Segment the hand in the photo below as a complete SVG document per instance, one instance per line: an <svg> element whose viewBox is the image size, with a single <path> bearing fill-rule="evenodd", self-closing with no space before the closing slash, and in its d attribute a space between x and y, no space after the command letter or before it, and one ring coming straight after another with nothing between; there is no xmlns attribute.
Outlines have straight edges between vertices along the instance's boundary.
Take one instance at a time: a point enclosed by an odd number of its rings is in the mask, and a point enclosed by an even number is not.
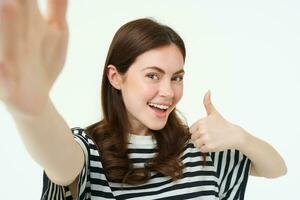
<svg viewBox="0 0 300 200"><path fill-rule="evenodd" d="M207 117L201 119L194 123L190 128L191 138L195 146L199 148L201 152L211 152L222 151L228 149L232 149L236 148L243 138L241 137L243 136L242 131L240 131L239 127L229 122L225 119L222 116L216 109L211 102L211 98L210 91L205 94L203 102L207 113Z"/></svg>
<svg viewBox="0 0 300 200"><path fill-rule="evenodd" d="M1 0L0 7L0 98L11 111L27 115L33 115L39 112L47 101L50 90L52 86L62 69L65 61L68 39L68 30L65 17L67 4L67 0L47 0L47 7L46 12L43 16L38 9L37 0Z"/></svg>

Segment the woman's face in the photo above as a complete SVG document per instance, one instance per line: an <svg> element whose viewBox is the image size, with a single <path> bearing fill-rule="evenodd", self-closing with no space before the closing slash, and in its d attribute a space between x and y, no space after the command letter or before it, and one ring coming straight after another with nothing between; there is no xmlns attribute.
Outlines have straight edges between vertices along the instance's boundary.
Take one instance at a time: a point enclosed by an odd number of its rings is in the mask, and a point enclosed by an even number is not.
<svg viewBox="0 0 300 200"><path fill-rule="evenodd" d="M121 90L122 95L127 111L132 128L131 132L132 134L145 135L150 134L148 129L157 130L162 129L166 124L169 115L181 98L183 91L183 79L184 73L183 68L184 62L182 54L176 45L172 44L170 45L161 47L150 50L138 56L134 63L129 68L125 75L122 77Z"/></svg>

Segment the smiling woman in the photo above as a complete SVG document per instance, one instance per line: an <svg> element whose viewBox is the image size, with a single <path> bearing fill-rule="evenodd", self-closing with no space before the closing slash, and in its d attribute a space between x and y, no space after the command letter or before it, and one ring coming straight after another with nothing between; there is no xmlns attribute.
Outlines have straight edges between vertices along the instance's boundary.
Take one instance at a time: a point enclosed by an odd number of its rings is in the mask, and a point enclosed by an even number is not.
<svg viewBox="0 0 300 200"><path fill-rule="evenodd" d="M254 166L258 164L263 171L269 163L262 167L251 149L247 149L246 141L253 141L264 150L268 150L271 155L281 163L280 156L273 152L270 146L260 143L239 127L228 122L221 116L211 103L209 93L205 95L204 104L207 111L208 117L198 121L189 129L180 119L176 110L176 106L183 94L183 83L185 52L185 47L183 41L177 33L169 27L160 24L152 20L144 18L129 22L121 27L115 35L110 47L104 68L102 82L102 108L104 116L102 120L83 129L79 128L72 129L75 138L85 153L85 162L79 176L69 185L61 186L45 174L44 181L43 198L52 198L58 193L65 197L71 197L69 192L80 199L98 198L125 199L135 198L140 199L147 197L151 199L166 198L185 199L189 198L208 199L243 199L250 170L254 176ZM246 153L257 162L250 165L250 159L245 155Z"/></svg>
<svg viewBox="0 0 300 200"><path fill-rule="evenodd" d="M197 121L190 127L182 120L176 108L183 94L184 67L186 55L185 45L181 37L170 27L148 18L142 18L130 21L119 28L111 43L103 70L101 97L103 118L85 128L70 128L55 108L49 96L50 90L63 67L67 48L68 30L65 18L66 1L58 0L49 0L45 18L40 15L35 1L13 1L4 0L0 7L2 16L6 21L0 25L1 62L10 69L0 68L0 80L1 84L0 97L13 117L22 139L30 155L44 170L42 199L53 199L57 200L68 199L93 200L100 199L194 199L216 200L221 199L244 199L249 174L271 178L277 177L285 174L287 170L284 161L271 145L253 136L241 127L226 120L212 103L210 91L205 94L203 101L207 116ZM32 81L32 75L38 77ZM30 47L31 51L23 51ZM36 28L42 31L37 32Z"/></svg>
<svg viewBox="0 0 300 200"><path fill-rule="evenodd" d="M173 73L183 69L185 54L185 48L182 40L172 29L163 26L149 19L140 19L128 23L120 28L117 32L111 44L104 68L102 83L102 107L104 118L101 122L95 124L87 129L87 133L95 140L101 152L103 167L109 180L113 182L138 183L143 183L149 179L149 172L154 169L161 169L162 172L177 180L178 174L181 174L181 167L176 157L183 148L186 141L189 136L187 127L180 126L180 122L174 109L182 94L182 83L172 81ZM152 161L151 168L142 169L132 169L131 163L128 159L127 148L128 133L140 135L151 135L155 131L161 131L165 132L160 140L160 146L162 152L156 157L157 161ZM165 112L160 112L149 107L149 103L162 104L170 106ZM156 72L158 78L154 80L147 76ZM147 66L156 66L155 70ZM113 152L119 152L116 156ZM126 49L126 51L119 51L122 49ZM169 147L173 149L165 149ZM162 72L165 72L164 77Z"/></svg>

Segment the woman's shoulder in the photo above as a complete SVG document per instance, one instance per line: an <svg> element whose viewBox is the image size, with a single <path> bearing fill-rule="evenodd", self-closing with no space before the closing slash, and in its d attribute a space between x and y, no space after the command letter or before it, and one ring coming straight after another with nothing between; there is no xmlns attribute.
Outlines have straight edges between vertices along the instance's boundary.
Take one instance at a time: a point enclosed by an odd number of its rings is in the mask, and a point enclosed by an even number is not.
<svg viewBox="0 0 300 200"><path fill-rule="evenodd" d="M92 155L93 157L97 157L99 156L99 152L96 144L93 140L91 136L86 132L86 130L80 127L74 127L70 129L72 130L73 136L76 142L78 142L81 147L83 150L87 158L88 156L88 158Z"/></svg>
<svg viewBox="0 0 300 200"><path fill-rule="evenodd" d="M74 127L70 129L72 130L71 131L73 134L74 138L77 138L88 144L93 144L94 146L94 143L91 137L87 134L86 130L80 127Z"/></svg>
<svg viewBox="0 0 300 200"><path fill-rule="evenodd" d="M86 130L80 127L72 127L71 130L74 135L83 135L83 136L87 135L85 131Z"/></svg>

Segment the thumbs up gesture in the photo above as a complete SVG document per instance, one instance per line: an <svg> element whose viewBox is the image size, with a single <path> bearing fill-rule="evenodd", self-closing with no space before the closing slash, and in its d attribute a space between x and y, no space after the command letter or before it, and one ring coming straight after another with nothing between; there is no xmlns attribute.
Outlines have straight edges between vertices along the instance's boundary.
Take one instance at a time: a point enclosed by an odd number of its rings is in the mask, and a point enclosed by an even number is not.
<svg viewBox="0 0 300 200"><path fill-rule="evenodd" d="M217 110L214 106L211 101L211 94L209 90L204 97L203 103L207 112L207 116L201 119L196 122L190 127L191 139L195 146L200 149L201 152L209 152L222 151L228 149L236 149L238 145L242 138L242 133L237 126L231 123L224 118Z"/></svg>

